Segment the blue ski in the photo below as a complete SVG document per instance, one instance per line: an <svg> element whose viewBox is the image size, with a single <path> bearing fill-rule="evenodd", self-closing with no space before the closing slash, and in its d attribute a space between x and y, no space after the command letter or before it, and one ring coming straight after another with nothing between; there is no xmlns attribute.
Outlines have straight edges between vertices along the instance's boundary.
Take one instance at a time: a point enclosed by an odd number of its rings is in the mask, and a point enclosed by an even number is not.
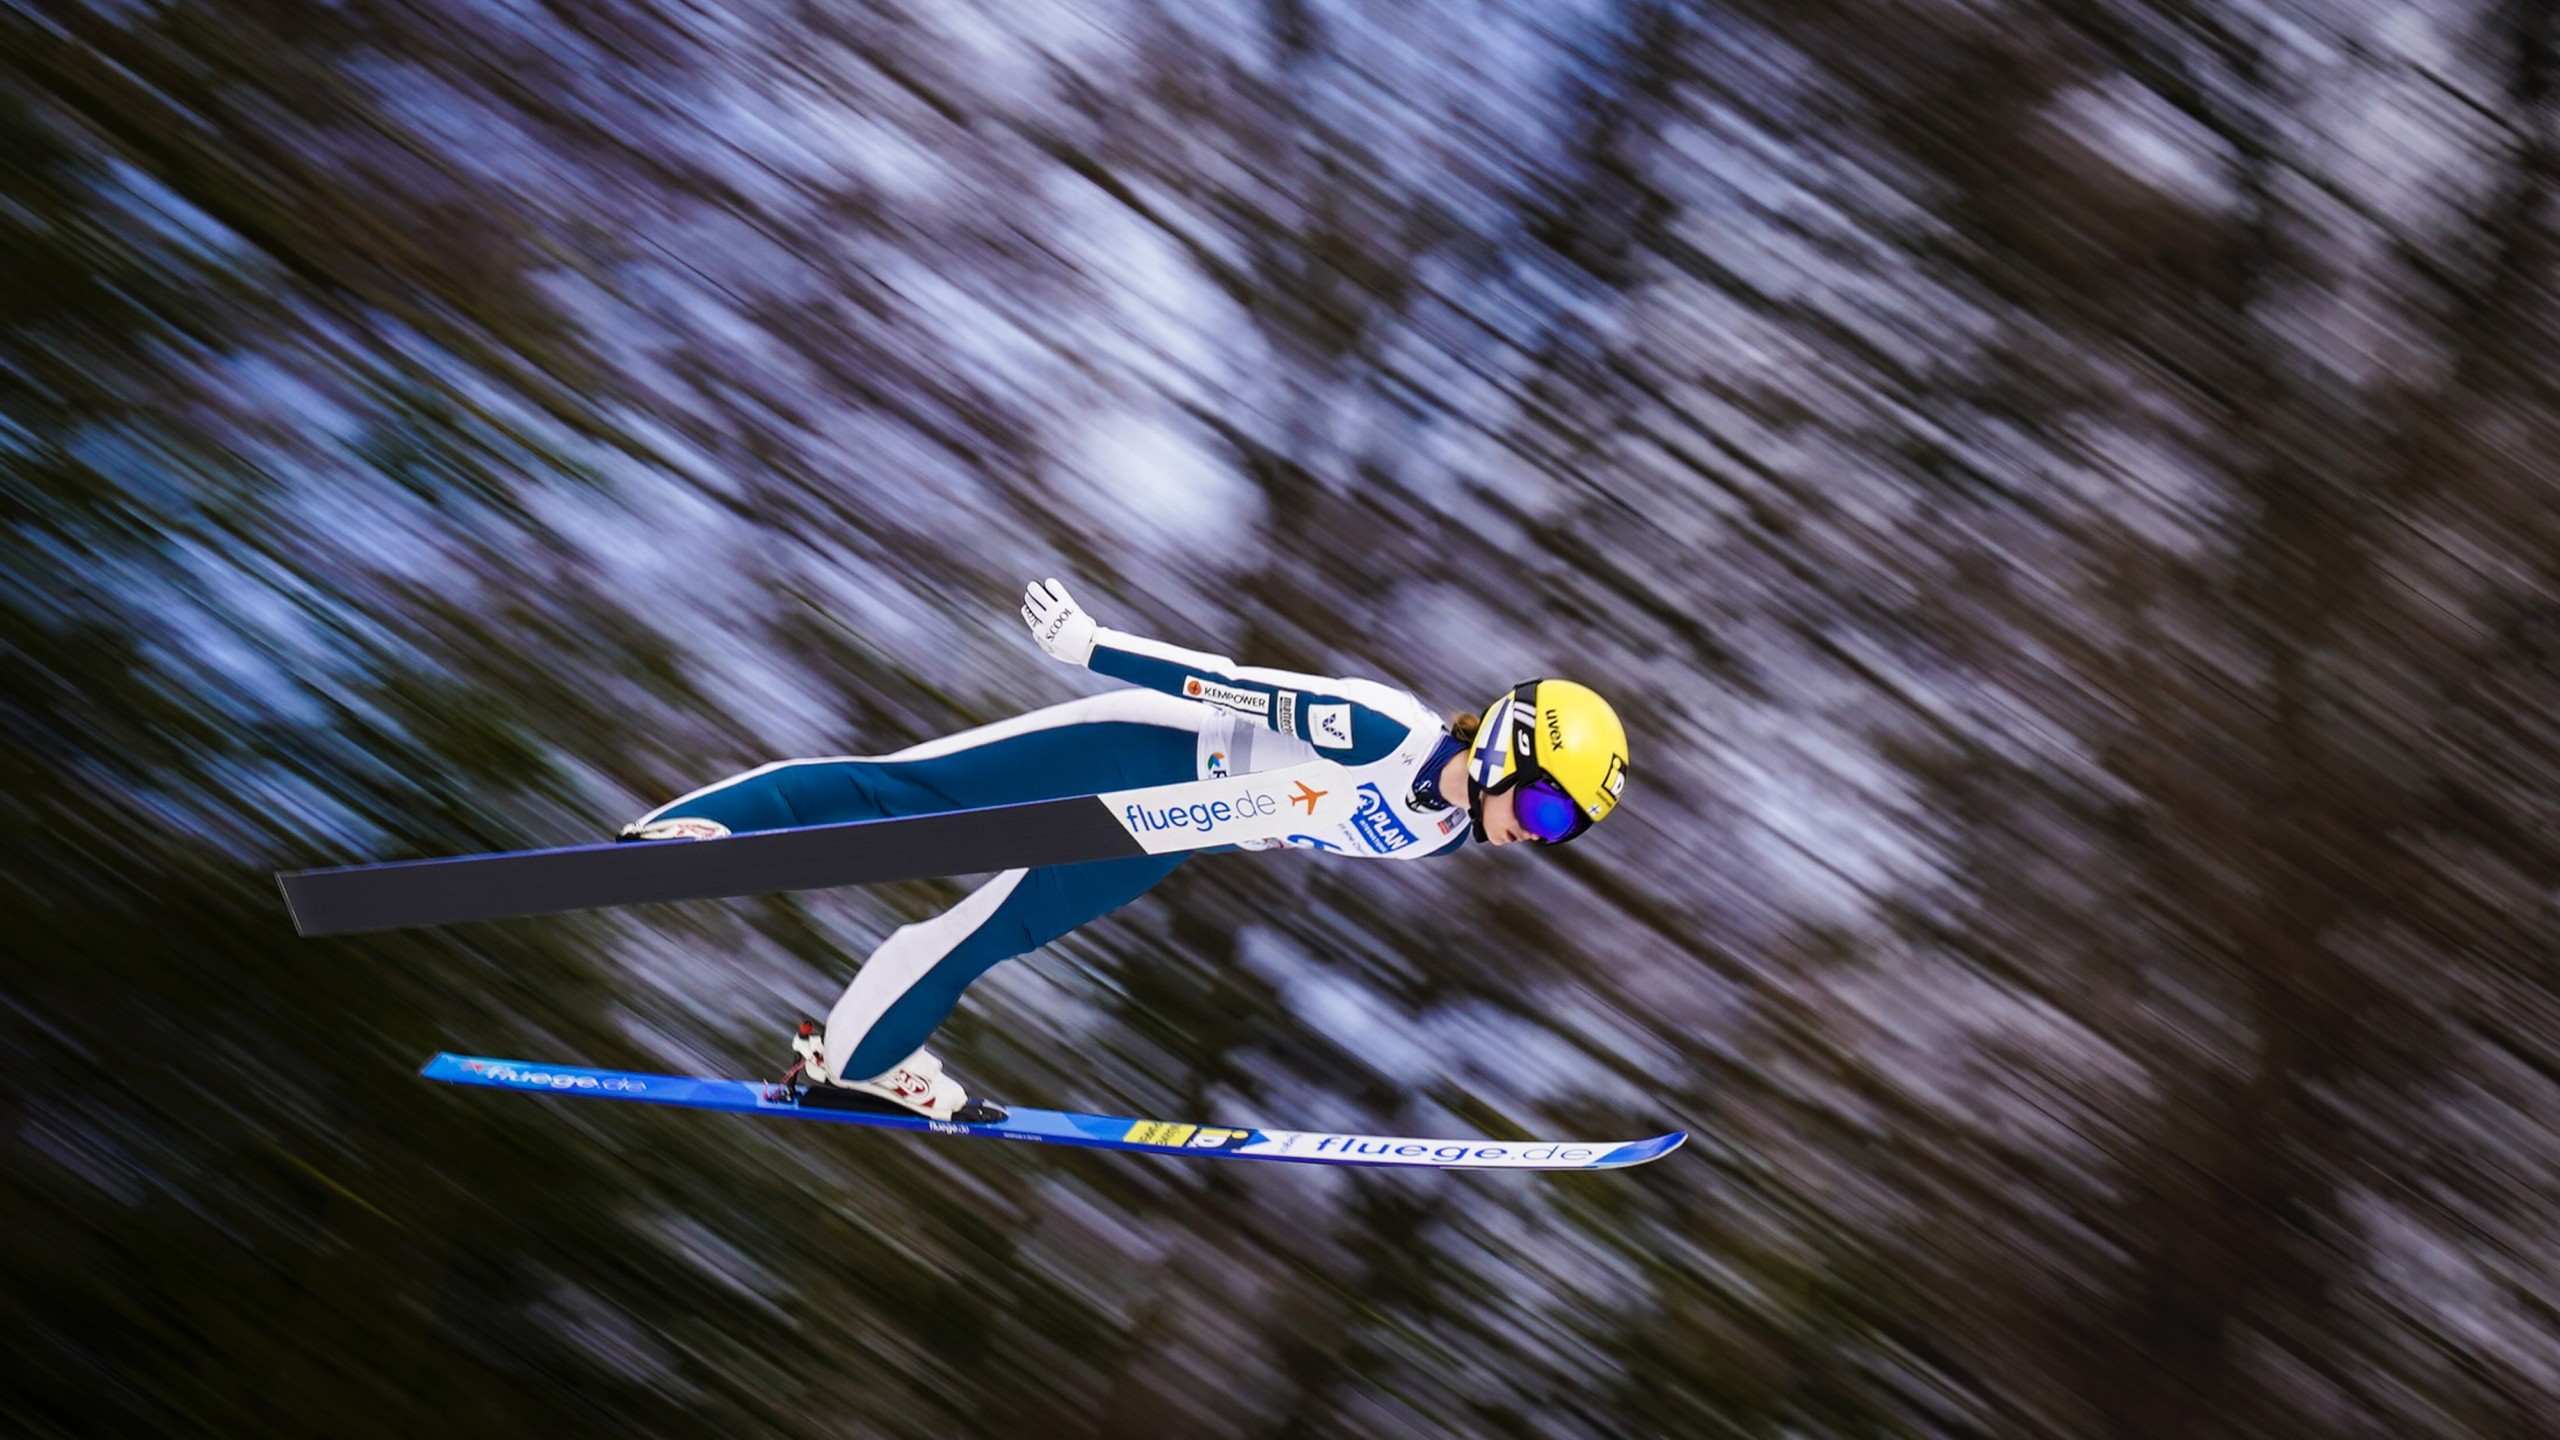
<svg viewBox="0 0 2560 1440"><path fill-rule="evenodd" d="M1657 1160L1685 1142L1685 1131L1626 1142L1429 1139L1233 1128L1014 1107L1003 1121L983 1125L938 1121L918 1116L803 1106L779 1085L734 1079L682 1077L445 1054L436 1055L420 1072L430 1080L577 1098L590 1098L856 1124L880 1128L1181 1156L1357 1166L1584 1171L1621 1168Z"/></svg>
<svg viewBox="0 0 2560 1440"><path fill-rule="evenodd" d="M494 920L587 909L731 897L1111 860L1272 840L1349 820L1362 802L1339 765L1318 759L1280 770L979 809L757 831L705 839L615 843L281 872L277 878L298 933L307 937Z"/></svg>

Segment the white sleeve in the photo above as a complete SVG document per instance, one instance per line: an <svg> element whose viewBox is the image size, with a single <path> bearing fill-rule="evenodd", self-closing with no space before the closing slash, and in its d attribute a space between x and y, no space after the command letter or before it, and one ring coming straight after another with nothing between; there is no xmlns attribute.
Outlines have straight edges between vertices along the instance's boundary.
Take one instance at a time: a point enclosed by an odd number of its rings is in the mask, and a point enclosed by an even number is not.
<svg viewBox="0 0 2560 1440"><path fill-rule="evenodd" d="M1344 764L1362 764L1392 754L1421 724L1436 724L1436 715L1407 692L1372 681L1321 676L1264 667L1240 666L1229 658L1107 629L1099 630L1089 665L1095 671L1135 685L1205 702L1257 721L1278 732L1306 741Z"/></svg>

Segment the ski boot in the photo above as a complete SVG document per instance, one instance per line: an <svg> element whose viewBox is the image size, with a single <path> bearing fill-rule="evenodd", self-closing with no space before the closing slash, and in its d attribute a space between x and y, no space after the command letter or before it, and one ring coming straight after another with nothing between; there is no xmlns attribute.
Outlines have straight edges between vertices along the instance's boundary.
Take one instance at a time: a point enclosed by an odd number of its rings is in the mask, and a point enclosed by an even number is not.
<svg viewBox="0 0 2560 1440"><path fill-rule="evenodd" d="M1007 1111L991 1102L971 1099L960 1084L946 1075L938 1058L921 1048L886 1074L863 1080L848 1080L831 1073L822 1050L823 1038L815 1021L803 1020L795 1033L793 1048L801 1057L784 1082L799 1103L807 1107L922 1116L929 1119L975 1124L995 1123L1006 1118ZM794 1086L794 1080L806 1080L806 1087Z"/></svg>

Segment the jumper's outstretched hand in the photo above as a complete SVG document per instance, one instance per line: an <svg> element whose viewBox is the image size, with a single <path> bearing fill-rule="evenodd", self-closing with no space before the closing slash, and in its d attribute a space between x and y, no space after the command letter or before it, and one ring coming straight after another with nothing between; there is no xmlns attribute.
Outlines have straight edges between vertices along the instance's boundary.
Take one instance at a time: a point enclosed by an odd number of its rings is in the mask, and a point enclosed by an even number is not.
<svg viewBox="0 0 2560 1440"><path fill-rule="evenodd" d="M1069 595L1061 582L1054 578L1028 585L1021 614L1037 643L1054 658L1080 667L1088 664L1095 645L1098 625Z"/></svg>

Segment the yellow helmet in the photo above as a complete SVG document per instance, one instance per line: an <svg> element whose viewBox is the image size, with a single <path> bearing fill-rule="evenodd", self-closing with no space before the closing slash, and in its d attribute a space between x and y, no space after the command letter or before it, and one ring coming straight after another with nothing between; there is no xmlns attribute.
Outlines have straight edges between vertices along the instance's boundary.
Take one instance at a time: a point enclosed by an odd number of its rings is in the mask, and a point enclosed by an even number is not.
<svg viewBox="0 0 2560 1440"><path fill-rule="evenodd" d="M1469 765L1470 813L1478 840L1484 839L1482 808L1485 796L1516 790L1515 811L1525 831L1545 844L1569 842L1613 810L1622 795L1627 773L1627 738L1619 716L1598 693L1575 682L1537 678L1514 686L1484 711Z"/></svg>

